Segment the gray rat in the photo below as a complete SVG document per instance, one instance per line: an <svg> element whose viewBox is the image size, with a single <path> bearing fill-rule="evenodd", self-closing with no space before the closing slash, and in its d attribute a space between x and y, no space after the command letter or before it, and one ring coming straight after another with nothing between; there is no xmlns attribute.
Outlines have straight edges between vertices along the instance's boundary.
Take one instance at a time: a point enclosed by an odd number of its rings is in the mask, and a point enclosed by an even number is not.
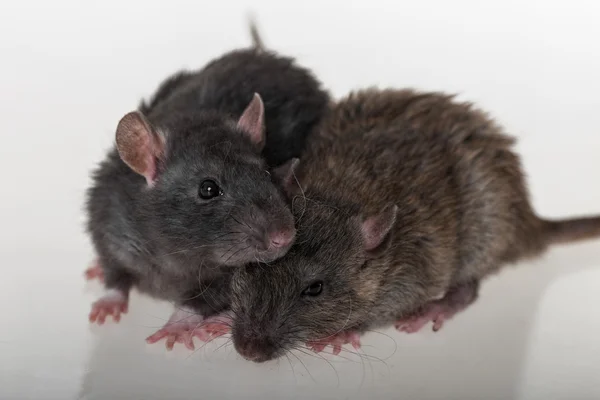
<svg viewBox="0 0 600 400"><path fill-rule="evenodd" d="M289 174L285 187L293 203L298 238L287 255L266 266L256 263L234 271L232 282L232 337L236 350L245 358L257 362L273 359L304 343L317 352L331 344L336 355L347 342L359 348L361 334L368 330L393 324L401 331L416 332L431 320L436 331L444 322L476 300L480 281L504 265L541 254L549 245L600 236L600 217L552 221L538 217L531 207L519 158L511 149L514 142L491 118L468 103L460 103L441 93L422 93L410 90L367 90L356 92L341 100L312 137L294 174Z"/></svg>
<svg viewBox="0 0 600 400"><path fill-rule="evenodd" d="M122 312L127 312L128 294L132 287L157 298L174 302L179 307L165 326L146 340L154 342L166 337L168 349L178 340L193 349L192 333L202 337L206 330L194 328L225 311L229 306L228 285L232 269L252 261L270 262L286 253L295 238L294 218L271 172L285 173L286 165L282 163L301 154L306 137L320 120L329 104L329 97L313 74L290 59L265 50L253 24L254 47L228 53L216 59L197 72L182 71L165 80L151 99L123 117L116 128L116 145L94 173L87 201L88 227L98 258L98 265L87 270L88 277L101 276L108 292L92 306L90 321L103 323L108 314L118 321Z"/></svg>

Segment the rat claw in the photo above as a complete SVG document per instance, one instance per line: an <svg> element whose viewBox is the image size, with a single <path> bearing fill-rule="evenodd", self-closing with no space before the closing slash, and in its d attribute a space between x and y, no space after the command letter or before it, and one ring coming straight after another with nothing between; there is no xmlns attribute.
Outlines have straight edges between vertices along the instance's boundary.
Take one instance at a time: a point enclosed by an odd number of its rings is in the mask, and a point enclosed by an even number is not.
<svg viewBox="0 0 600 400"><path fill-rule="evenodd" d="M350 335L350 342L354 349L356 350L360 350L361 346L359 334L353 333Z"/></svg>
<svg viewBox="0 0 600 400"><path fill-rule="evenodd" d="M445 320L444 319L442 316L438 316L433 322L433 325L432 330L435 332L439 331L443 326Z"/></svg>
<svg viewBox="0 0 600 400"><path fill-rule="evenodd" d="M106 311L104 310L100 310L100 311L97 318L98 324L100 325L104 324L106 316Z"/></svg>
<svg viewBox="0 0 600 400"><path fill-rule="evenodd" d="M167 336L168 334L169 333L164 330L160 330L149 336L145 339L148 344L153 344Z"/></svg>
<svg viewBox="0 0 600 400"><path fill-rule="evenodd" d="M335 355L339 355L341 353L342 347L342 346L338 344L334 344L336 345L333 345L333 349L332 354Z"/></svg>
<svg viewBox="0 0 600 400"><path fill-rule="evenodd" d="M186 347L190 350L195 350L195 347L193 341L193 336L190 334L189 334L185 336L183 342Z"/></svg>
<svg viewBox="0 0 600 400"><path fill-rule="evenodd" d="M320 344L314 344L312 345L312 349L315 353L319 353L321 352L325 349L326 345Z"/></svg>
<svg viewBox="0 0 600 400"><path fill-rule="evenodd" d="M176 341L177 336L174 334L169 334L165 343L166 349L170 352L173 348Z"/></svg>

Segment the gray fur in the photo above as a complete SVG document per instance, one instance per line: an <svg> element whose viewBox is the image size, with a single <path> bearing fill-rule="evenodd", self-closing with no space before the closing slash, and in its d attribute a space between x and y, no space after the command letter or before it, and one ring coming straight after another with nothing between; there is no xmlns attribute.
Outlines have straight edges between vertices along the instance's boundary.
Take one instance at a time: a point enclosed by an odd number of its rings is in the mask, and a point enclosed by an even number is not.
<svg viewBox="0 0 600 400"><path fill-rule="evenodd" d="M139 108L153 128L165 137L166 157L160 165L155 186L148 187L144 178L131 170L113 149L93 174L93 183L87 198L88 229L103 269L106 287L119 289L126 293L133 286L153 296L191 306L206 317L229 306L227 287L231 268L252 261L270 261L283 255L288 248L264 251L256 248L251 240L252 235L274 228L293 229L293 219L288 207L268 170L300 154L306 137L320 120L328 104L328 95L309 71L296 65L292 59L254 48L231 52L213 61L198 72L181 71L164 81L150 101L141 103ZM235 124L256 91L265 103L266 144L262 153ZM206 201L198 197L198 186L206 178L217 180L225 195Z"/></svg>

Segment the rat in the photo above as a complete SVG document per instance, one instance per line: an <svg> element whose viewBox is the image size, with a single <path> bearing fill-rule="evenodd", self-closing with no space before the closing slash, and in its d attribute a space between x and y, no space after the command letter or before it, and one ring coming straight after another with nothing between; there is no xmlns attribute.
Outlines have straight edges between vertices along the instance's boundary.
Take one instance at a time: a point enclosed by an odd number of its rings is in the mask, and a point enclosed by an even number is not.
<svg viewBox="0 0 600 400"><path fill-rule="evenodd" d="M505 265L542 254L551 245L600 236L600 217L585 217L561 220L550 220L539 217L532 208L519 157L512 149L514 142L492 118L469 103L462 103L443 93L371 88L352 93L337 104L311 139L304 153L284 182L296 218L297 239L286 255L266 266L254 263L236 270L231 281L232 339L237 352L250 361L265 362L305 345L318 353L330 344L337 355L348 342L358 350L363 332L393 325L400 331L416 332L432 321L435 332L449 319L476 301L480 281Z"/></svg>
<svg viewBox="0 0 600 400"><path fill-rule="evenodd" d="M270 262L285 254L293 242L296 234L292 213L278 184L278 176L286 176L287 161L300 155L307 137L321 119L329 105L329 96L313 74L293 60L265 49L252 21L251 32L254 43L251 48L232 51L212 61L197 72L181 71L164 80L150 101L142 101L137 110L126 114L118 123L114 147L93 174L93 182L87 197L88 230L97 255L97 264L86 271L87 278L101 278L108 292L91 306L90 321L102 324L109 315L116 321L127 311L129 292L133 288L156 298L172 302L178 307L165 326L147 339L150 344L165 338L169 349L178 341L193 349L192 335L205 339L207 333L218 333L219 318L229 308L229 279L234 269L248 262Z"/></svg>

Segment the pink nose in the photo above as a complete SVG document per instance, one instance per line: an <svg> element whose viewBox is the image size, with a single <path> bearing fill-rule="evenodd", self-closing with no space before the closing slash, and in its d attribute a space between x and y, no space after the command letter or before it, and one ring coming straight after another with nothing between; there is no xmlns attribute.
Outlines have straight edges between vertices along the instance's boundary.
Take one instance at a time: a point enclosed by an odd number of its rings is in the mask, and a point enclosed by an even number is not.
<svg viewBox="0 0 600 400"><path fill-rule="evenodd" d="M285 247L291 244L295 237L295 230L283 230L281 231L277 231L270 234L270 246L277 248Z"/></svg>

